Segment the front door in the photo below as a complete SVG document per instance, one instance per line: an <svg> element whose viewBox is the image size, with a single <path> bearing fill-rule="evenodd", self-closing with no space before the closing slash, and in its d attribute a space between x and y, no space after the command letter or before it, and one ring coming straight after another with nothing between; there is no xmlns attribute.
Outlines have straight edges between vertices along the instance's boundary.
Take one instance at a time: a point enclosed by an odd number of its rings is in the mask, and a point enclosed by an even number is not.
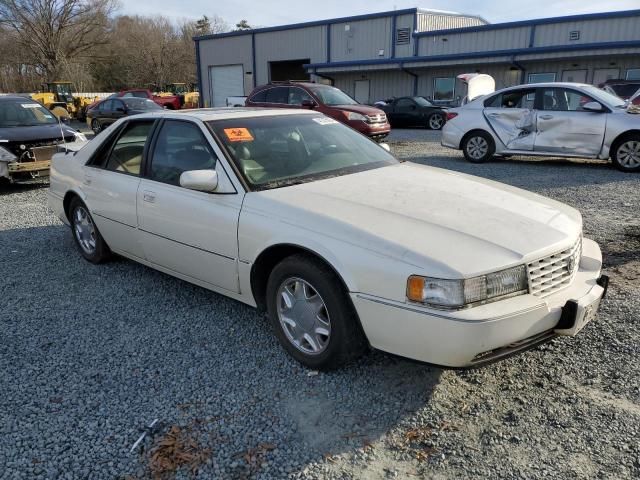
<svg viewBox="0 0 640 480"><path fill-rule="evenodd" d="M508 150L532 151L535 139L536 117L537 113L534 108L535 94L536 88L523 88L503 92L487 99L485 103L484 115L491 128Z"/></svg>
<svg viewBox="0 0 640 480"><path fill-rule="evenodd" d="M539 108L536 137L534 150L537 152L560 153L572 155L583 155L587 157L594 157L598 155L602 147L605 131L607 114L584 111L581 106L594 100L578 90L563 88L541 88L538 93L539 97L537 101Z"/></svg>
<svg viewBox="0 0 640 480"><path fill-rule="evenodd" d="M418 107L414 100L410 98L402 98L395 101L393 107L393 112L391 121L395 124L400 125L409 125L415 123L416 112L418 111Z"/></svg>
<svg viewBox="0 0 640 480"><path fill-rule="evenodd" d="M87 202L97 226L109 246L114 250L124 252L144 259L144 254L137 237L136 230L138 225L136 211L137 193L140 182L140 173L145 147L153 126L154 120L130 121L120 130L112 134L113 139L106 142L90 164L84 167L83 189L87 195Z"/></svg>
<svg viewBox="0 0 640 480"><path fill-rule="evenodd" d="M198 124L185 120L166 120L160 127L138 195L138 216L140 237L147 261L197 280L234 292L239 292L237 266L238 247L237 240L237 228L242 199L242 194L227 190L223 193L211 193L189 190L180 186L180 176L182 172L192 170L214 169L218 172L220 185L227 178L208 140Z"/></svg>

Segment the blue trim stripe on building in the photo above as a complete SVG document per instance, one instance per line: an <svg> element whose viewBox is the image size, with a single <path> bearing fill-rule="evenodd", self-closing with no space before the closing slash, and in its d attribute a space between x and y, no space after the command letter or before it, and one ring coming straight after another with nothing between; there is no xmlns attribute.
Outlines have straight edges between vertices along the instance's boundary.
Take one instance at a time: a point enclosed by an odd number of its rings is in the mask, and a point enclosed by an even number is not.
<svg viewBox="0 0 640 480"><path fill-rule="evenodd" d="M397 15L393 15L392 17L391 28L391 43L390 56L391 58L395 58L396 54L396 41L397 19Z"/></svg>
<svg viewBox="0 0 640 480"><path fill-rule="evenodd" d="M321 63L309 64L304 65L305 68L320 68L395 64L413 63L445 60L468 59L488 57L509 56L528 54L577 51L594 49L595 50L613 48L631 48L640 47L640 40L634 40L632 41L607 42L538 47L502 50L441 55L406 57L391 59L377 59L354 61L333 62L326 64Z"/></svg>
<svg viewBox="0 0 640 480"><path fill-rule="evenodd" d="M203 106L204 99L203 97L202 78L202 74L200 62L200 43L196 39L195 44L195 52L197 68L197 80L199 95L198 105L201 109Z"/></svg>
<svg viewBox="0 0 640 480"><path fill-rule="evenodd" d="M338 23L366 20L396 15L415 14L419 11L416 7L408 9L389 11L367 14L329 19L325 20L314 21L297 23L271 27L266 27L249 30L237 31L206 35L193 37L194 40L202 40L220 38L244 35L254 33L263 33L279 31L283 31L308 27L321 26Z"/></svg>
<svg viewBox="0 0 640 480"><path fill-rule="evenodd" d="M252 79L253 88L257 87L257 83L256 76L257 78L256 67L256 51L255 34L252 34L252 71L253 69L252 76L253 81Z"/></svg>
<svg viewBox="0 0 640 480"><path fill-rule="evenodd" d="M327 24L326 27L326 55L327 63L331 63L331 24Z"/></svg>
<svg viewBox="0 0 640 480"><path fill-rule="evenodd" d="M543 25L569 22L621 18L640 15L640 9L631 10L607 12L588 14L584 14L536 19L483 25L438 30L422 32L415 32L414 36L420 37L425 36L436 36L445 34L478 32L495 30L518 27Z"/></svg>

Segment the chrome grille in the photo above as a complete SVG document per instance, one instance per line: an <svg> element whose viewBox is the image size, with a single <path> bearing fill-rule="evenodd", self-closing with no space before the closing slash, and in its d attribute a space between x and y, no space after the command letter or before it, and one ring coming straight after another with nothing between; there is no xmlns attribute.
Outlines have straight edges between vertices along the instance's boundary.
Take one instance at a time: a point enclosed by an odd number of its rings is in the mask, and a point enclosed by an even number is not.
<svg viewBox="0 0 640 480"><path fill-rule="evenodd" d="M374 124L382 123L386 123L387 119L386 114L382 113L381 114L371 115L367 115L367 123Z"/></svg>
<svg viewBox="0 0 640 480"><path fill-rule="evenodd" d="M570 285L574 278L579 266L582 250L582 235L574 245L560 252L530 263L527 266L529 282L529 289L531 294L542 297L549 295L557 291Z"/></svg>

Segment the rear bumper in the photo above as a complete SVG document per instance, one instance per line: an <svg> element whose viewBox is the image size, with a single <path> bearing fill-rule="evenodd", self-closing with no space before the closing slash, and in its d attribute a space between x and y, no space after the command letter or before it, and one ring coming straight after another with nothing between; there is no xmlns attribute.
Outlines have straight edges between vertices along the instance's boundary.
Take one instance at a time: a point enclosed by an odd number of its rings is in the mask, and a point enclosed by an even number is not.
<svg viewBox="0 0 640 480"><path fill-rule="evenodd" d="M570 286L547 297L541 298L528 294L455 312L438 311L413 304L394 301L357 293L351 296L370 344L375 348L394 354L420 361L450 367L473 367L497 360L536 346L561 334L574 335L583 327L584 323L568 330L559 328L559 323L567 302L572 300L584 306L598 304L605 290L599 283L602 258L599 247L595 242L585 239L583 253L578 273Z"/></svg>
<svg viewBox="0 0 640 480"><path fill-rule="evenodd" d="M465 133L457 127L452 123L446 123L442 129L441 144L443 146L455 149L460 149L460 145L463 137Z"/></svg>

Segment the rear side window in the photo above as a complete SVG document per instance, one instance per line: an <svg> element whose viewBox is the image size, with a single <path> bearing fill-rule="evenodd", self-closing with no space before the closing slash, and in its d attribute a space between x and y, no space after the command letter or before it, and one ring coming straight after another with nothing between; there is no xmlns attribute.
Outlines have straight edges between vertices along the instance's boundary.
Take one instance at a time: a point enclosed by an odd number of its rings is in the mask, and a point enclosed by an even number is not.
<svg viewBox="0 0 640 480"><path fill-rule="evenodd" d="M288 102L288 95L289 87L276 87L267 90L266 97L266 103L287 104Z"/></svg>
<svg viewBox="0 0 640 480"><path fill-rule="evenodd" d="M262 90L253 95L248 101L260 103L264 103L266 102L267 90Z"/></svg>
<svg viewBox="0 0 640 480"><path fill-rule="evenodd" d="M521 89L523 90L508 91L494 96L486 100L484 104L486 108L515 108L532 109L534 105L535 95L535 89Z"/></svg>
<svg viewBox="0 0 640 480"><path fill-rule="evenodd" d="M145 145L151 131L153 125L153 121L138 121L129 123L115 142L108 156L105 169L139 176Z"/></svg>
<svg viewBox="0 0 640 480"><path fill-rule="evenodd" d="M289 87L288 102L291 105L302 105L302 101L313 101L312 97L304 90L298 87Z"/></svg>

